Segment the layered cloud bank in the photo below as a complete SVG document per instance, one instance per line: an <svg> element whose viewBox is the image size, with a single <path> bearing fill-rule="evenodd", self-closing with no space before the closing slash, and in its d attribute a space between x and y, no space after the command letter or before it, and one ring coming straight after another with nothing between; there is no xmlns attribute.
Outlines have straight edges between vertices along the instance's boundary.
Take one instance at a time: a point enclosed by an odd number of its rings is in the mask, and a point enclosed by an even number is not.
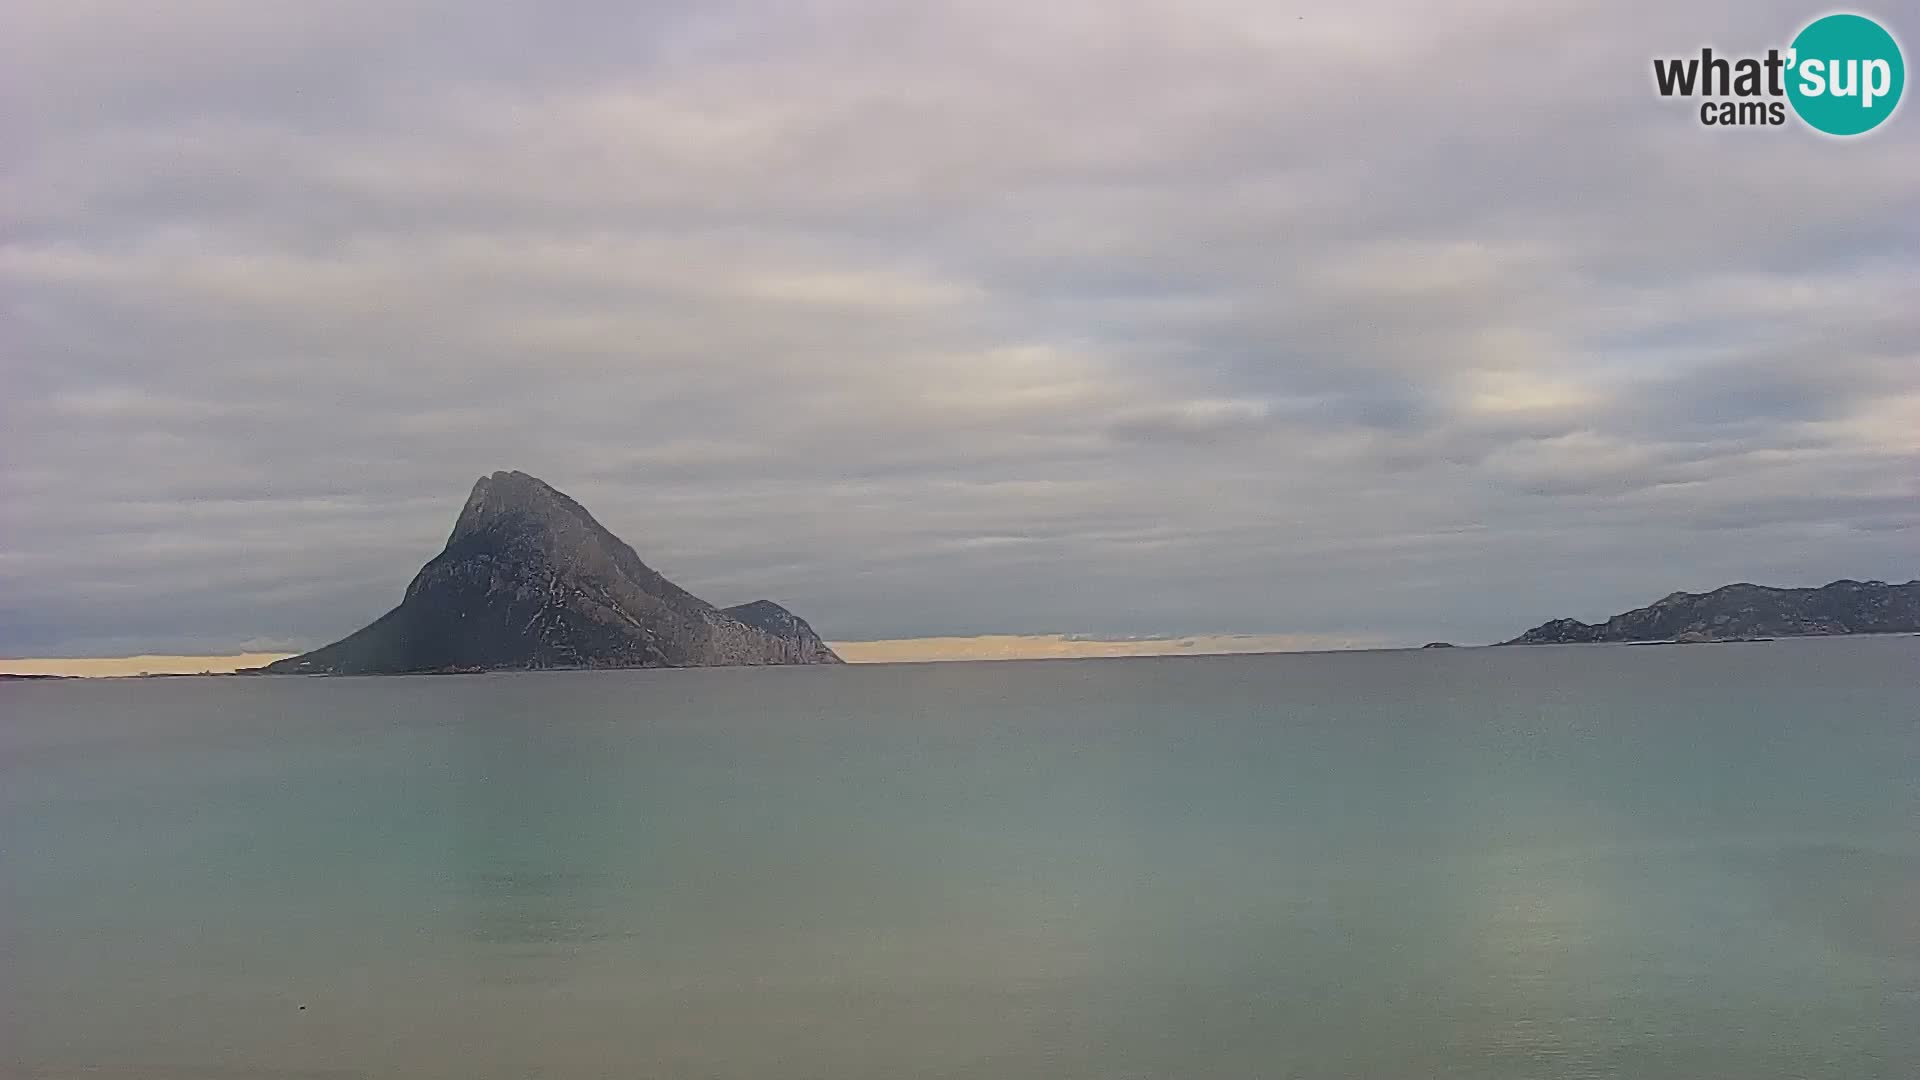
<svg viewBox="0 0 1920 1080"><path fill-rule="evenodd" d="M1328 14L1246 2L873 4L349 3L302 11L218 0L177 10L25 0L0 13L0 311L0 655L293 650L337 637L397 595L477 472L522 467L571 490L675 579L723 603L770 593L843 640L1047 633L1315 635L1315 640L1493 640L1550 613L1594 618L1675 587L1913 577L1920 467L1920 130L1909 110L1863 141L1838 143L1792 128L1709 132L1650 90L1650 56L1776 45L1815 12L1786 4L1347 4Z"/></svg>

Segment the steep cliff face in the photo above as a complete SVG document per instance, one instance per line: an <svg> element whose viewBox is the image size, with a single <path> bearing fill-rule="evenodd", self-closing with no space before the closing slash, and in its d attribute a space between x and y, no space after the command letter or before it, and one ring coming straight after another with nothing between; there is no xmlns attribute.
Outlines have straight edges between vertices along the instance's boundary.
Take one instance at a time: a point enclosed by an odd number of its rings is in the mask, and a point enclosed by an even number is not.
<svg viewBox="0 0 1920 1080"><path fill-rule="evenodd" d="M1920 579L1896 586L1884 582L1840 580L1819 588L1776 588L1740 583L1702 594L1675 592L1653 604L1614 616L1601 624L1589 624L1566 618L1549 621L1504 644L1554 644L1641 641L1706 641L1761 637L1920 632Z"/></svg>
<svg viewBox="0 0 1920 1080"><path fill-rule="evenodd" d="M654 571L574 500L535 478L519 472L499 472L477 481L443 551L417 573L399 606L358 632L323 648L270 665L267 672L357 674L567 667L639 667L822 663L840 662L803 621L769 602L757 602L785 617L752 623L701 600Z"/></svg>

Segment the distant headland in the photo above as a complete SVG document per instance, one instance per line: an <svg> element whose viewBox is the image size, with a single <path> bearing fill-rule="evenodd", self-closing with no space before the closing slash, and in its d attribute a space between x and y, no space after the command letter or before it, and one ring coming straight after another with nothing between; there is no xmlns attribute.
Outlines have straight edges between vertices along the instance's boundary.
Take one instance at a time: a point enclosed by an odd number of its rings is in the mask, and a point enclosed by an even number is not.
<svg viewBox="0 0 1920 1080"><path fill-rule="evenodd" d="M1567 618L1550 620L1501 645L1655 642L1704 642L1750 640L1786 637L1920 632L1920 579L1901 584L1843 579L1818 588L1777 588L1738 582L1703 594L1674 592L1652 604L1613 616L1602 623L1590 624Z"/></svg>

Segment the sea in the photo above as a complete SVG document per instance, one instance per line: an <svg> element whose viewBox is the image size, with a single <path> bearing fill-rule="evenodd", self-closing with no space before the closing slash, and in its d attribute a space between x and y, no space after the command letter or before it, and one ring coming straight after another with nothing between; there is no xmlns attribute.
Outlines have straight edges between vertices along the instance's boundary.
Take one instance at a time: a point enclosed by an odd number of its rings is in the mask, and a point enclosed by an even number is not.
<svg viewBox="0 0 1920 1080"><path fill-rule="evenodd" d="M1659 647L1590 646L877 666L529 673L381 678L226 677L0 685L0 1075L29 1078L342 1080L346 1078L799 1080L1228 1078L1745 1080L1920 1077L1920 637L1887 637Z"/></svg>

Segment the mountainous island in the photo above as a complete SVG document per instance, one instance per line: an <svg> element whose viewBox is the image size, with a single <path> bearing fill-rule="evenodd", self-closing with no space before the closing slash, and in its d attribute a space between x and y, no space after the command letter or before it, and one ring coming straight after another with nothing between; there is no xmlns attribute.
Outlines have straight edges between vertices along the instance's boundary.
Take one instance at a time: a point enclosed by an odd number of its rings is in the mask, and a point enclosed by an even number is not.
<svg viewBox="0 0 1920 1080"><path fill-rule="evenodd" d="M1550 620L1501 645L1565 644L1615 642L1699 642L1799 636L1920 632L1920 578L1901 585L1843 579L1818 588L1776 588L1743 583L1728 585L1704 594L1675 592L1650 605L1615 615L1603 623L1591 624L1565 618Z"/></svg>
<svg viewBox="0 0 1920 1080"><path fill-rule="evenodd" d="M501 471L476 482L444 549L413 578L399 606L339 642L259 668L266 674L385 674L549 668L679 667L731 665L837 664L843 662L802 619L767 599L723 609L698 598L660 575L567 495L526 473Z"/></svg>

